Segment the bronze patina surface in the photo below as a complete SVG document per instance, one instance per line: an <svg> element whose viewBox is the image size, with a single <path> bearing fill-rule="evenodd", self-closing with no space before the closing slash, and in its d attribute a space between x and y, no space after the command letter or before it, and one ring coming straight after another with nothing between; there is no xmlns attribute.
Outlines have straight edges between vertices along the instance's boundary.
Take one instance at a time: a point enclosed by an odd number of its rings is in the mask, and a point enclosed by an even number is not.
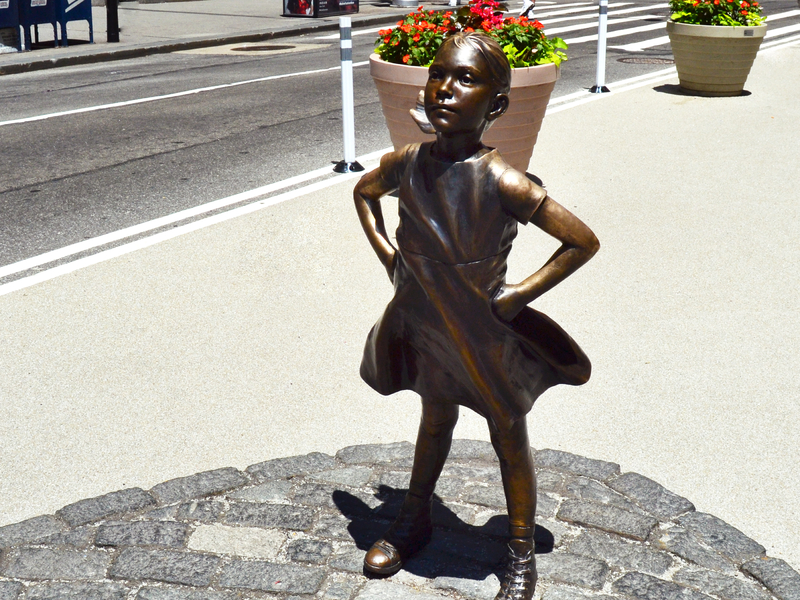
<svg viewBox="0 0 800 600"><path fill-rule="evenodd" d="M391 575L431 537L431 497L450 448L459 406L469 407L486 418L493 446L499 458L510 523L508 561L497 600L530 600L536 583L533 535L536 506L536 483L525 418L537 397L551 386L561 383L579 385L589 380L590 362L577 344L552 319L526 306L586 263L600 247L591 230L529 178L509 166L496 150L485 147L481 141L485 128L507 110L510 69L500 46L482 34L459 34L445 41L431 66L424 96L425 115L436 133L436 142L412 145L384 156L379 168L363 176L354 190L356 209L368 239L394 285L395 296L369 334L361 367L363 380L383 395L409 388L422 397L422 412L409 491L397 520L365 556L365 570L377 575ZM519 223L532 223L562 243L546 264L519 284L505 282L506 262ZM381 211L380 197L399 189L399 224L394 247L389 238Z"/></svg>

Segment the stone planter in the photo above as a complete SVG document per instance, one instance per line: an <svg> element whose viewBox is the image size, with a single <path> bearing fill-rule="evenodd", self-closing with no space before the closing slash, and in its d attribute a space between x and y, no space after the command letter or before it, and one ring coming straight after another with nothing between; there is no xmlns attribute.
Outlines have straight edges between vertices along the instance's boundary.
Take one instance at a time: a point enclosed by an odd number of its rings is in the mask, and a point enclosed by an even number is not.
<svg viewBox="0 0 800 600"><path fill-rule="evenodd" d="M552 91L560 75L559 69L554 63L512 70L509 110L491 126L482 139L487 146L496 147L510 165L524 173L527 169ZM387 63L374 54L370 58L370 71L378 90L383 111L394 147L398 149L407 144L434 140L434 135L422 133L409 114L409 110L414 108L419 91L426 86L428 68Z"/></svg>
<svg viewBox="0 0 800 600"><path fill-rule="evenodd" d="M741 94L745 83L767 29L766 25L749 27L745 26L734 27L685 24L668 21L667 27L681 88L694 94L706 96L733 96Z"/></svg>

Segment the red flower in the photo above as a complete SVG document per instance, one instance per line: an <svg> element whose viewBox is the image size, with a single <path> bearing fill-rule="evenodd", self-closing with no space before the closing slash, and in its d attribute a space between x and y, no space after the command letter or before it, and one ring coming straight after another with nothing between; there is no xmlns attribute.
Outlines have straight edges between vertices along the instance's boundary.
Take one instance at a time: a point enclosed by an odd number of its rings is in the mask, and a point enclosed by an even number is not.
<svg viewBox="0 0 800 600"><path fill-rule="evenodd" d="M407 54L403 56L402 61L404 63L408 63L410 56L411 55Z"/></svg>
<svg viewBox="0 0 800 600"><path fill-rule="evenodd" d="M540 22L538 20L534 20L533 23L533 27L534 27L539 30L543 30L544 29L544 25Z"/></svg>

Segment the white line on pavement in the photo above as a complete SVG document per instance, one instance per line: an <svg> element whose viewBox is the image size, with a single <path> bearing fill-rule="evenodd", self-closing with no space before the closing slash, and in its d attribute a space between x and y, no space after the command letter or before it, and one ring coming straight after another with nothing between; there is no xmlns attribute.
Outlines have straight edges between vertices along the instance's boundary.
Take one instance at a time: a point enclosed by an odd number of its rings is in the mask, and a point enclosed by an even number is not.
<svg viewBox="0 0 800 600"><path fill-rule="evenodd" d="M361 175L360 172L340 175L287 192L198 220L128 243L76 260L0 286L0 296L8 294L83 268L118 257L197 230L247 214L308 194L319 191ZM358 158L359 162L369 164L390 148Z"/></svg>
<svg viewBox="0 0 800 600"><path fill-rule="evenodd" d="M596 29L598 26L597 20L593 22L585 23L550 29L546 31L548 35L552 35L587 29ZM664 18L657 15L640 15L638 16L630 17L619 19L613 19L609 18L607 22L609 26L617 25L637 21L648 18L660 19ZM665 27L665 23L658 23L659 26ZM627 32L632 30L623 30Z"/></svg>
<svg viewBox="0 0 800 600"><path fill-rule="evenodd" d="M595 28L597 25L597 16L593 14L591 15L583 15L557 18L555 19L539 19L545 27L546 33L550 35L551 31L547 29L550 25L570 21L575 21L590 18L594 18L593 25ZM619 15L629 14L637 12L643 12L661 8L665 8L669 6L668 4L659 4L642 7L635 7L630 9L616 10L609 12L610 17L615 17ZM645 15L638 17L641 19L647 18L649 15Z"/></svg>
<svg viewBox="0 0 800 600"><path fill-rule="evenodd" d="M0 296L29 287L36 284L158 243L226 220L265 208L304 195L318 191L355 177L360 174L349 174L337 176L303 187L189 223L179 227L109 249L0 286ZM330 167L325 167L279 182L183 211L47 253L0 268L0 277L7 276L78 253L192 217L310 180L330 172ZM553 99L548 103L547 114L552 114L676 77L676 69L672 67L608 84L612 90L609 94L593 94L581 91ZM800 35L762 45L762 50L775 50L800 42ZM387 148L363 156L358 159L362 164L368 165L392 149Z"/></svg>
<svg viewBox="0 0 800 600"><path fill-rule="evenodd" d="M666 21L627 29L610 32L607 33L607 38L620 37L636 33L661 29L666 28ZM597 41L598 37L598 34L594 34L565 40L565 42L569 45L593 41Z"/></svg>
<svg viewBox="0 0 800 600"><path fill-rule="evenodd" d="M53 118L116 108L169 99L244 85L293 77L316 74L339 70L341 66L270 76L254 79L193 89L159 96L148 97L76 109L24 118L5 121L0 122L0 127L8 125L20 124L45 120ZM368 65L368 61L353 63L353 67Z"/></svg>
<svg viewBox="0 0 800 600"><path fill-rule="evenodd" d="M663 36L639 42L629 44L609 47L614 49L632 52L636 52L653 47L669 44L669 36ZM800 25L794 25L772 30L768 29L765 38L769 38L781 35L785 35L796 31L800 31ZM768 19L768 23L772 23L776 20L800 15L800 10L794 10L786 12L770 15Z"/></svg>

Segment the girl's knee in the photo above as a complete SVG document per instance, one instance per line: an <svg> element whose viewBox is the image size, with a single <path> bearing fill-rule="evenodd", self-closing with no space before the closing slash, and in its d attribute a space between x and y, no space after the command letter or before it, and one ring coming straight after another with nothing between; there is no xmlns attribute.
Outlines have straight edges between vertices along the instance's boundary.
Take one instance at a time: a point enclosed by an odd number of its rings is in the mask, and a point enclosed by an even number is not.
<svg viewBox="0 0 800 600"><path fill-rule="evenodd" d="M459 415L458 406L453 404L436 403L423 400L423 405L421 425L428 434L435 436L451 433L455 427L457 423Z"/></svg>

